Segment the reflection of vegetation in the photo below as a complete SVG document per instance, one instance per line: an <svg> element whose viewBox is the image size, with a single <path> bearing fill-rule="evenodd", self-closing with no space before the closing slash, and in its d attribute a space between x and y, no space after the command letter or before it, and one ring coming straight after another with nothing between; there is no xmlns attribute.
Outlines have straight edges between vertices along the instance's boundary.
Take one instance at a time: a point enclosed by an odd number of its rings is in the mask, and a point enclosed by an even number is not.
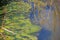
<svg viewBox="0 0 60 40"><path fill-rule="evenodd" d="M22 1L22 2L13 2L9 4L6 7L7 8L7 13L5 15L4 23L6 24L4 25L5 28L3 28L4 29L4 31L2 30L0 32L2 33L3 32L5 33L5 36L6 37L5 40L37 40L37 37L33 35L30 34L34 33L40 30L40 27L36 25L34 25L30 22L30 19L28 17L29 16L28 14L29 14L31 8L31 6L27 3ZM7 29L9 29L7 30ZM14 33L12 34L12 33ZM13 35L13 34L15 34ZM9 32L8 31L9 31Z"/></svg>

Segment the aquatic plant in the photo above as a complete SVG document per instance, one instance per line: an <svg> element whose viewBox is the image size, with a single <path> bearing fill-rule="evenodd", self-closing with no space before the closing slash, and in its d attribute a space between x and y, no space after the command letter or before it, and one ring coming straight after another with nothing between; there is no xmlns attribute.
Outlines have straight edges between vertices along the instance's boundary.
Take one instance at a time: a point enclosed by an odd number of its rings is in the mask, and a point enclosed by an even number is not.
<svg viewBox="0 0 60 40"><path fill-rule="evenodd" d="M32 24L29 18L30 8L31 10L31 5L26 2L22 1L18 2L11 2L10 4L6 5L7 12L6 13L4 16L4 21L3 19L4 23L3 21L4 25L3 26L5 27L0 26L3 28L1 29L0 30L1 35L2 33L1 37L2 36L6 36L2 38L4 39L5 37L5 40L37 40L37 37L33 34L39 31L41 29L40 26ZM4 35L3 34L4 32Z"/></svg>

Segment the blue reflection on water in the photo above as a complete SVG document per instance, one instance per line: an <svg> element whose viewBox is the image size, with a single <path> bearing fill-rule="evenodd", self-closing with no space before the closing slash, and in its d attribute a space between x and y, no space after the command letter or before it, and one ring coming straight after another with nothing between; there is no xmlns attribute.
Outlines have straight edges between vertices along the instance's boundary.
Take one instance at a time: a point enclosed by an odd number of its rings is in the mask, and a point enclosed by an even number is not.
<svg viewBox="0 0 60 40"><path fill-rule="evenodd" d="M51 38L52 32L44 28L42 28L40 32L39 31L38 40L51 40ZM30 18L33 22L34 18L34 15L38 18L38 10L36 8L35 13L36 14L32 13L34 12L34 3L31 3L32 7L32 10L30 14ZM49 5L48 4L45 8L46 10L50 10L51 9Z"/></svg>
<svg viewBox="0 0 60 40"><path fill-rule="evenodd" d="M38 40L51 40L51 36L52 32L43 28L42 28L40 32L39 31Z"/></svg>
<svg viewBox="0 0 60 40"><path fill-rule="evenodd" d="M27 2L29 0L24 0L22 1Z"/></svg>
<svg viewBox="0 0 60 40"><path fill-rule="evenodd" d="M54 10L54 7L49 5L46 5L45 9L47 10L51 10L49 9Z"/></svg>
<svg viewBox="0 0 60 40"><path fill-rule="evenodd" d="M33 22L34 18L34 4L35 3L31 2L31 6L32 6L30 14L30 18Z"/></svg>
<svg viewBox="0 0 60 40"><path fill-rule="evenodd" d="M48 5L44 8L47 10L51 9L50 8L50 6Z"/></svg>
<svg viewBox="0 0 60 40"><path fill-rule="evenodd" d="M38 34L38 40L51 40L51 38L52 32L44 28L43 27L39 33L38 32L39 36ZM36 8L35 13L35 15L34 12L34 3L32 2L30 3L32 7L30 14L30 18L33 22L34 20L34 15L38 18L38 10ZM52 8L48 5L45 7L46 10L54 9ZM27 2L27 0L25 0L23 1ZM47 12L48 12L49 11L47 11Z"/></svg>

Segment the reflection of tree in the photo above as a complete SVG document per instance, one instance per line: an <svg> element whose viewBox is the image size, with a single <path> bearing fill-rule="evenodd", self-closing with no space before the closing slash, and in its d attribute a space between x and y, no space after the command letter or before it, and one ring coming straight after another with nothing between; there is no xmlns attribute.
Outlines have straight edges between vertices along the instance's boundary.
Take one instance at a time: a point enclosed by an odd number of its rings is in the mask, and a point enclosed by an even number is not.
<svg viewBox="0 0 60 40"><path fill-rule="evenodd" d="M0 30L0 32L2 35L0 36L3 36L2 32L3 34L4 32L5 37L2 38L5 38L5 40L37 40L37 37L31 34L34 33L40 30L40 27L36 26L38 25L34 25L30 22L29 15L29 14L31 7L28 3L22 1L20 2L12 2L6 6L7 10L7 13L4 15L3 20L2 26ZM13 36L13 34L14 34L14 35Z"/></svg>

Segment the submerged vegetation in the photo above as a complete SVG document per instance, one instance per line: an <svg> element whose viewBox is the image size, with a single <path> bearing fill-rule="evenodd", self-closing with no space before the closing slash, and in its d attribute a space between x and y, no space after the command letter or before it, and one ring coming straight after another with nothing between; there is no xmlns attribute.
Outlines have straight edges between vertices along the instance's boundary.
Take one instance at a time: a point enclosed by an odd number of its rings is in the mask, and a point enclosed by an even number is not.
<svg viewBox="0 0 60 40"><path fill-rule="evenodd" d="M34 34L33 36L32 34L37 32L41 29L40 26L32 24L29 18L30 8L31 10L31 5L29 3L22 1L18 2L12 2L9 4L8 4L5 6L7 10L6 14L4 16L3 22L4 26L3 24L4 27L0 26L3 28L1 29L0 27L0 35L1 33L0 37L1 35L0 40L4 40L2 39L7 40L37 40L37 38Z"/></svg>

